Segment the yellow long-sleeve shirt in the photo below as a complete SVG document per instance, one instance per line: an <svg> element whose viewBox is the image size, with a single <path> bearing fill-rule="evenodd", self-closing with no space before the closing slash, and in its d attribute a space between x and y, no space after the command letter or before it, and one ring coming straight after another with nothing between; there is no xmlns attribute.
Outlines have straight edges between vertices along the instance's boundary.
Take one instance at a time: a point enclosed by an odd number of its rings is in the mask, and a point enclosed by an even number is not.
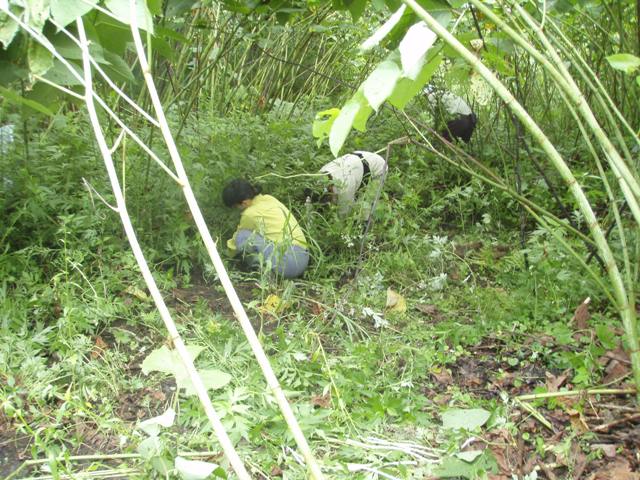
<svg viewBox="0 0 640 480"><path fill-rule="evenodd" d="M236 232L231 239L228 240L227 245L232 254L236 254L236 236L238 231L247 229L261 234L264 238L277 244L285 242L307 248L307 242L302 230L295 218L288 208L275 198L269 195L256 195L252 200L251 205L243 211Z"/></svg>

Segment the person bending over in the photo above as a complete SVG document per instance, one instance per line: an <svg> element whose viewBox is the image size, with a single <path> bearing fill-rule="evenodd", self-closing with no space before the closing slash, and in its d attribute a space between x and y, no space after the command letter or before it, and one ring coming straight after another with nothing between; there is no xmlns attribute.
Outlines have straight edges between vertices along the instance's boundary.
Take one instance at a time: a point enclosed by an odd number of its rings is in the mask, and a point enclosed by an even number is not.
<svg viewBox="0 0 640 480"><path fill-rule="evenodd" d="M455 138L461 139L468 144L477 124L477 117L466 102L460 97L450 92L438 91L431 87L427 87L424 91L430 104L435 108L446 121L446 126L440 133L446 140L450 142Z"/></svg>
<svg viewBox="0 0 640 480"><path fill-rule="evenodd" d="M314 195L310 190L306 190L305 194L310 201L317 201L321 203L333 203L337 205L341 215L346 215L351 209L355 202L357 192L362 188L368 185L371 180L377 181L381 179L387 168L384 158L375 153L363 151L355 151L355 152L341 156L323 166L319 172L326 174L329 179L329 185L326 192L322 195Z"/></svg>
<svg viewBox="0 0 640 480"><path fill-rule="evenodd" d="M262 261L273 271L285 278L295 278L301 276L308 266L309 258L306 239L299 224L287 207L271 195L260 194L260 188L252 185L244 179L234 179L225 186L222 193L223 203L228 207L239 208L242 212L237 229L232 238L228 240L227 245L232 254L242 253L242 261L250 268L258 268Z"/></svg>

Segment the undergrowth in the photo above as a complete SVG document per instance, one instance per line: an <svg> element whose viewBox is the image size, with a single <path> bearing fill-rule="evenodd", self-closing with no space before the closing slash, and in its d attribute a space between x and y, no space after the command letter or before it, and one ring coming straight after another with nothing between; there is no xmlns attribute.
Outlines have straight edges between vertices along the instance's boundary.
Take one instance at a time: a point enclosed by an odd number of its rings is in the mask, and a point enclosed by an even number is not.
<svg viewBox="0 0 640 480"><path fill-rule="evenodd" d="M517 369L534 372L535 381L516 380L515 387L544 386L544 372L567 373L575 387L596 386L603 374L598 358L616 345L617 331L604 297L552 237L529 222L526 243L519 241L520 212L512 199L413 147L393 147L387 184L375 214L373 228L365 239L358 214L340 220L331 209L305 208L301 188L308 180L282 178L303 172L314 173L330 156L315 146L309 131L310 119L232 114L225 117L193 118L181 134L180 149L213 236L222 242L232 233L237 217L221 205L220 190L228 179L239 176L259 177L264 189L293 207L311 242L313 262L304 280L271 284L265 277L232 271L232 276L303 428L328 471L340 478L367 478L367 471L346 470L348 464L365 464L411 479L429 473L402 463L401 452L381 453L354 441L375 437L430 444L440 460L458 452L460 434L442 429L441 413L448 408L482 407L493 414L486 428L498 425L516 437L519 428L510 419L510 405L498 387L472 389L445 380L457 366L473 360L482 344L496 344L492 368L498 380ZM78 465L68 455L88 453L135 453L145 437L134 425L171 407L177 411L177 425L164 431L152 462L126 458L119 468L133 468L128 478L149 478L179 452L213 451L213 460L223 463L212 431L195 399L179 393L170 377L156 373L142 375L140 365L150 352L170 342L147 294L114 212L106 180L82 116L58 115L42 134L33 124L28 159L17 143L0 161L3 179L0 273L0 394L2 414L18 440L0 437L5 445L15 445L16 459L47 458L46 468L55 474L72 474ZM176 186L130 145L119 165L133 219L156 277L174 312L187 343L206 347L198 361L199 368L213 367L231 375L232 381L211 395L226 428L256 476L305 478L290 436L246 342L226 303ZM351 148L377 150L404 131L392 115L377 119L368 135L353 137ZM590 295L596 335L578 335L569 322L577 305ZM389 288L406 300L406 311L385 311ZM477 471L495 471L495 461L488 452ZM352 279L362 241L365 245L360 273ZM279 299L276 309L265 307L271 294ZM474 154L485 154L482 145L472 145ZM94 467L113 464L97 458Z"/></svg>

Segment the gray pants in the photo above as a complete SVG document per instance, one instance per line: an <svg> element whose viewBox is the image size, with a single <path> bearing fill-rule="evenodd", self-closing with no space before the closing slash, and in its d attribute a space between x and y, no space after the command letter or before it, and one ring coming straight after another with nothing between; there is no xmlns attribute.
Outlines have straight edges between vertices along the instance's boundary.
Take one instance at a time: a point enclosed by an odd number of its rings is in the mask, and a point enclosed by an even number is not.
<svg viewBox="0 0 640 480"><path fill-rule="evenodd" d="M301 276L307 267L309 260L309 254L307 250L297 245L291 245L284 250L276 248L276 245L259 234L249 230L240 230L236 236L236 245L237 249L243 256L243 262L251 268L258 268L262 262L266 263L271 262L271 269L280 275L285 278L295 278Z"/></svg>

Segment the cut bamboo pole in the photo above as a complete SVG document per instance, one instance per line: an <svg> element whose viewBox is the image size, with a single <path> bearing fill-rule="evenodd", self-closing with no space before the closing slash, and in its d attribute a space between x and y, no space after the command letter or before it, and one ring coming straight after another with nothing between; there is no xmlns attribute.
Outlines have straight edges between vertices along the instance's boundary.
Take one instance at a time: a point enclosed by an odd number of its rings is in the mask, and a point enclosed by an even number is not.
<svg viewBox="0 0 640 480"><path fill-rule="evenodd" d="M323 475L317 462L283 391L232 283L209 231L190 184L172 135L151 74L137 25L135 0L131 0L131 30L138 58L161 131L178 177L181 181L183 193L202 239L222 285L251 348L289 428L306 462L312 478L316 480L323 480Z"/></svg>
<svg viewBox="0 0 640 480"><path fill-rule="evenodd" d="M217 413L212 404L205 387L197 371L167 307L144 256L130 219L111 153L102 132L93 100L93 93L90 54L82 20L78 19L76 23L79 34L83 60L85 100L90 120L108 175L116 201L116 206L128 240L139 267L152 297L170 335L174 345L186 369L200 401L230 464L240 479L245 480L252 480L244 466L224 428Z"/></svg>

